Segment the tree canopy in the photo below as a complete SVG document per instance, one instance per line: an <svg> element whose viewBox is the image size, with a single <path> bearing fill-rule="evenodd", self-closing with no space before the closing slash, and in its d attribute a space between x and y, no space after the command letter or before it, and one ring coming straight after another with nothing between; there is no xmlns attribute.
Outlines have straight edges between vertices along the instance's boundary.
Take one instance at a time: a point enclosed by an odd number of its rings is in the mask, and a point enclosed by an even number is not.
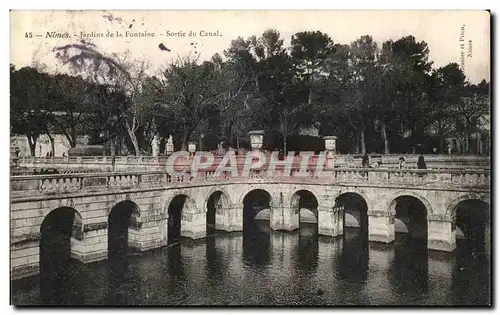
<svg viewBox="0 0 500 315"><path fill-rule="evenodd" d="M129 55L107 55L88 42L54 48L56 58L72 67L72 74L48 74L31 67L16 69L11 64L11 107L12 133L26 134L33 151L39 135L59 133L66 136L71 146L76 145L77 135L88 135L93 143L116 145L121 142L136 155L149 151L151 141L156 134L164 138L171 134L180 148L185 149L188 142L204 140L204 149L215 149L219 142L235 147L248 145L247 132L253 129L264 129L266 133L265 147L269 149L296 150L318 142L300 132L314 126L321 136L338 135L338 150L345 153L430 151L433 147L446 153L446 139L451 137L463 139L463 151L470 152L470 135L487 132L490 85L486 80L476 85L469 83L456 62L434 69L428 45L411 35L379 43L367 34L348 44L335 43L327 34L317 31L304 31L292 35L288 47L279 31L270 29L257 36L235 38L227 49L204 61L195 54L179 58L151 75L149 61L132 59Z"/></svg>

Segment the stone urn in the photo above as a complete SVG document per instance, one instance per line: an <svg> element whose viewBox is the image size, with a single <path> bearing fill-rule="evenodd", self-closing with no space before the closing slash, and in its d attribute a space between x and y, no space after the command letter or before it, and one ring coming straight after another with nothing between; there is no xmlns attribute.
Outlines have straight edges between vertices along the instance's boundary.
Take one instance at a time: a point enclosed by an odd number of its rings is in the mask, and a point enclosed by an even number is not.
<svg viewBox="0 0 500 315"><path fill-rule="evenodd" d="M324 138L325 144L325 148L327 151L335 153L336 149L336 143L337 137L335 136L325 136Z"/></svg>
<svg viewBox="0 0 500 315"><path fill-rule="evenodd" d="M258 150L262 148L264 131L262 130L254 130L256 131L252 131L248 132L249 136L250 136L251 148L254 150Z"/></svg>
<svg viewBox="0 0 500 315"><path fill-rule="evenodd" d="M189 142L188 145L188 150L190 154L194 154L196 150L196 143L194 142Z"/></svg>
<svg viewBox="0 0 500 315"><path fill-rule="evenodd" d="M334 166L334 157L336 149L336 143L337 137L335 136L325 136L324 139L325 143L326 155L326 164L327 168L333 168Z"/></svg>

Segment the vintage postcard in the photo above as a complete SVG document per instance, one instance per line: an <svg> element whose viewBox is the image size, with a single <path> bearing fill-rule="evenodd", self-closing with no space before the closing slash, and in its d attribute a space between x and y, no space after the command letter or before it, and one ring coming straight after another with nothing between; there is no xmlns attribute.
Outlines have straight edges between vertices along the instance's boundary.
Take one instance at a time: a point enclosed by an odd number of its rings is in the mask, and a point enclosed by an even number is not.
<svg viewBox="0 0 500 315"><path fill-rule="evenodd" d="M105 306L426 306L491 306L491 219L490 12L481 11L17 11L10 12L10 297L12 306L74 305Z"/></svg>

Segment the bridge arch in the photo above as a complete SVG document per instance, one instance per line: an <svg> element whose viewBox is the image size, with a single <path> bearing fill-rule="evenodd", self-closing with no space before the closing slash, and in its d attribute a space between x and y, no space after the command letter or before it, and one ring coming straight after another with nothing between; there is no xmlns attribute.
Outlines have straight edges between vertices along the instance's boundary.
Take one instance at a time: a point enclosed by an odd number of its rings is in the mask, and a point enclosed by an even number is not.
<svg viewBox="0 0 500 315"><path fill-rule="evenodd" d="M140 208L136 203L130 200L124 200L115 204L111 209L108 215L108 258L121 257L126 254L129 248L133 247L136 242L139 226Z"/></svg>
<svg viewBox="0 0 500 315"><path fill-rule="evenodd" d="M461 240L467 248L475 252L489 252L491 241L491 204L489 198L480 194L470 193L461 196L453 200L446 209L446 213L451 219L453 223L453 229L455 229L455 236L457 241Z"/></svg>
<svg viewBox="0 0 500 315"><path fill-rule="evenodd" d="M206 212L206 227L207 235L214 232L218 228L217 224L221 225L220 224L221 219L224 217L226 209L232 208L232 206L229 195L225 189L217 187L213 187L209 192L206 197L204 204L205 206L204 208ZM219 217L219 219L216 218Z"/></svg>
<svg viewBox="0 0 500 315"><path fill-rule="evenodd" d="M167 242L170 243L177 242L182 235L181 223L187 215L186 212L190 212L197 209L196 206L195 200L188 195L184 192L180 191L175 193L169 200L166 205L167 209L167 218L168 216L167 225Z"/></svg>
<svg viewBox="0 0 500 315"><path fill-rule="evenodd" d="M265 210L270 210L273 204L273 199L271 193L264 189L259 187L251 189L244 194L242 199L243 209L243 227L245 230L245 225L248 225L249 222L254 220L259 214ZM259 217L259 219L267 219L264 217Z"/></svg>
<svg viewBox="0 0 500 315"><path fill-rule="evenodd" d="M292 210L297 214L299 214L299 222L310 223L317 223L318 217L318 212L319 200L316 194L312 191L308 189L299 189L292 193L290 199L289 205Z"/></svg>
<svg viewBox="0 0 500 315"><path fill-rule="evenodd" d="M360 228L363 232L363 236L364 234L367 238L368 228L368 212L370 211L369 200L364 193L354 190L346 190L348 191L343 191L335 195L333 208L341 207L343 214L343 226L346 227Z"/></svg>
<svg viewBox="0 0 500 315"><path fill-rule="evenodd" d="M426 209L427 213L428 216L433 215L434 212L432 207L429 201L421 195L417 193L410 190L401 190L392 195L389 199L388 197L388 202L385 207L384 209L388 209L390 213L395 213L395 209L397 201L397 198L406 196L413 197L417 199L422 202Z"/></svg>
<svg viewBox="0 0 500 315"><path fill-rule="evenodd" d="M469 193L461 196L455 199L451 202L448 205L445 213L446 217L452 217L456 216L456 209L458 204L463 201L472 200L478 200L482 201L486 203L491 207L491 200L484 194L473 193Z"/></svg>
<svg viewBox="0 0 500 315"><path fill-rule="evenodd" d="M210 189L206 195L204 202L204 209L207 209L209 200L213 195L215 193L216 193L220 192L223 199L221 200L223 201L225 206L230 207L234 204L233 203L230 197L231 195L228 193L226 188L222 186L215 186Z"/></svg>
<svg viewBox="0 0 500 315"><path fill-rule="evenodd" d="M51 300L59 295L56 291L60 290L61 285L74 269L71 258L78 254L77 249L73 247L83 240L83 224L81 214L75 208L62 206L52 210L45 216L40 226L39 258L40 274L40 284L42 293L47 303L58 302Z"/></svg>
<svg viewBox="0 0 500 315"><path fill-rule="evenodd" d="M410 242L411 246L427 247L428 227L427 218L433 214L432 207L428 200L419 194L405 190L394 194L389 200L390 202L388 208L390 213L394 215L395 221L395 233L405 233L409 236L406 241ZM418 239L425 241L414 243L414 241Z"/></svg>
<svg viewBox="0 0 500 315"><path fill-rule="evenodd" d="M253 191L262 191L268 194L270 198L270 204L275 204L277 198L270 192L269 185L256 185L250 184L252 185L248 185L249 187L243 191L237 199L237 205L240 205L244 203L245 198Z"/></svg>
<svg viewBox="0 0 500 315"><path fill-rule="evenodd" d="M334 194L333 195L332 201L328 200L329 203L325 206L331 208L331 202L335 203L337 199L338 198L343 195L347 194L351 194L358 195L366 203L367 211L368 212L372 211L373 207L372 204L372 200L366 193L361 190L356 188L357 187L339 187L339 190Z"/></svg>

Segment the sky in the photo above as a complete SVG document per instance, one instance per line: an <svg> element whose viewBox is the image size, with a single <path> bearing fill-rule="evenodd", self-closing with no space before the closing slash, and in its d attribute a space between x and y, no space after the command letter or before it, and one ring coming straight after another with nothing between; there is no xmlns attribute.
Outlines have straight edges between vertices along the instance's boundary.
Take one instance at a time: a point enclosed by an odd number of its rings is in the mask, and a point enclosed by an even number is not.
<svg viewBox="0 0 500 315"><path fill-rule="evenodd" d="M426 41L430 50L429 56L436 68L454 62L461 65L470 83L478 83L483 79L490 80L490 14L485 11L345 11L313 10L297 11L10 11L11 37L10 62L19 67L40 64L46 65L48 71L64 71L53 52L54 47L79 42L82 38L82 32L92 36L102 35L103 37L83 38L97 45L105 54L131 52L132 57L149 59L153 70L160 69L178 57L197 51L202 60L208 59L214 54L228 48L231 41L239 36L246 38L257 35L270 28L277 29L288 45L291 36L297 32L318 30L328 34L335 43L348 44L363 35L370 35L379 43L389 39L396 40L407 35L414 35L418 41ZM127 37L128 33L154 33L154 37ZM71 38L46 38L51 31ZM159 49L160 44L164 45L169 51ZM124 37L117 37L120 32Z"/></svg>

